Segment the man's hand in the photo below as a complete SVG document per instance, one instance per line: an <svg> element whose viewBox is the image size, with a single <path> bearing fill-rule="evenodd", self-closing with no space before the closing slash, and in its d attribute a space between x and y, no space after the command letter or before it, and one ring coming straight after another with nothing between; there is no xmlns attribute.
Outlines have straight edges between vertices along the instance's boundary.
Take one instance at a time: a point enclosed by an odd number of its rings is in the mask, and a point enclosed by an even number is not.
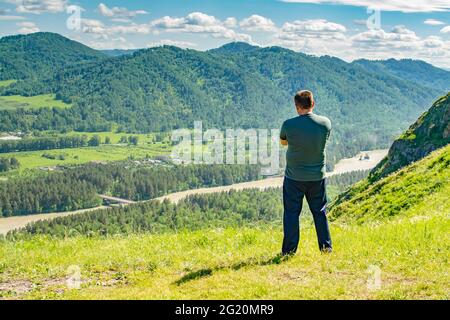
<svg viewBox="0 0 450 320"><path fill-rule="evenodd" d="M288 141L286 140L280 139L280 141L281 145L286 146L288 145Z"/></svg>

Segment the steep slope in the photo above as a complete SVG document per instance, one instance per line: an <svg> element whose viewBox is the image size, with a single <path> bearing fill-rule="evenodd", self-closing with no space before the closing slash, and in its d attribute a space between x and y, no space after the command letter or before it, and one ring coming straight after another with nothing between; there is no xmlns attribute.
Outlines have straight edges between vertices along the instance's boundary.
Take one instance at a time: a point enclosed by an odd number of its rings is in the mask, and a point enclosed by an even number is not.
<svg viewBox="0 0 450 320"><path fill-rule="evenodd" d="M439 201L444 212L450 212L450 203L448 199L450 188L450 93L435 102L431 108L425 113L398 139L394 142L387 157L371 173L369 177L356 184L338 197L331 207L330 214L333 219L341 218L345 220L355 220L362 222L403 214L412 207L422 205L424 210L423 214L427 214L426 205L433 201Z"/></svg>
<svg viewBox="0 0 450 320"><path fill-rule="evenodd" d="M431 152L450 143L450 91L447 95L442 97L436 101L430 109L426 112L403 134L395 141L391 147L388 155L373 171L370 176L370 180L377 180L409 164L422 158Z"/></svg>
<svg viewBox="0 0 450 320"><path fill-rule="evenodd" d="M386 73L408 81L414 82L420 85L433 89L438 89L443 93L448 91L450 88L450 71L444 70L436 67L423 61L408 59L395 60L397 59L379 60L371 60L361 59L353 62L353 64L359 65L372 72L381 73Z"/></svg>
<svg viewBox="0 0 450 320"><path fill-rule="evenodd" d="M23 35L7 36L0 39L0 80L17 79L23 79L29 77L39 77L54 72L58 69L66 66L88 61L95 61L104 57L104 54L81 44L75 41L70 40L58 34L43 32L39 32L28 35Z"/></svg>
<svg viewBox="0 0 450 320"><path fill-rule="evenodd" d="M366 179L356 184L347 191L339 196L337 200L331 205L330 216L333 220L338 219L342 221L356 221L360 223L370 221L379 221L384 218L407 214L408 210L417 215L425 215L429 214L427 206L433 203L439 203L442 214L450 212L450 203L447 198L450 193L450 144L432 153L423 159L412 164L395 173L375 182ZM411 210L415 207L420 207L422 210Z"/></svg>

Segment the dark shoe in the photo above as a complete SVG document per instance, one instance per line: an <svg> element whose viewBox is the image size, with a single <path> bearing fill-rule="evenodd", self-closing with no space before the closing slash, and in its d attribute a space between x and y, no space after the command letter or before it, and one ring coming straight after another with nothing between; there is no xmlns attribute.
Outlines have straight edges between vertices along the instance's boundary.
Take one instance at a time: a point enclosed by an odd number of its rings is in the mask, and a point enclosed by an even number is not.
<svg viewBox="0 0 450 320"><path fill-rule="evenodd" d="M332 248L330 247L325 247L321 249L321 252L325 254L329 254L332 253Z"/></svg>

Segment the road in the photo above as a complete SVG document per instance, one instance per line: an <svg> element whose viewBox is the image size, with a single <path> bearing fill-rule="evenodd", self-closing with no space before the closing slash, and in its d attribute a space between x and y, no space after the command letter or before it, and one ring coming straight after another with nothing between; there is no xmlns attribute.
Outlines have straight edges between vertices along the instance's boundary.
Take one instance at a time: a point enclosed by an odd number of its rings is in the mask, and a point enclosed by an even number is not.
<svg viewBox="0 0 450 320"><path fill-rule="evenodd" d="M136 203L137 202L125 199L115 197L104 195L99 195L99 197L105 200L107 200L111 202L120 204L125 205Z"/></svg>
<svg viewBox="0 0 450 320"><path fill-rule="evenodd" d="M239 183L232 185L208 188L203 188L172 193L155 199L160 201L167 199L176 203L190 195L205 194L230 191L231 190L241 190L255 188L262 190L273 187L282 187L283 177L274 177L262 180ZM384 150L374 150L361 153L364 155L368 153L370 160L359 160L360 154L352 158L343 159L336 164L334 171L327 174L327 176L355 171L372 169L387 155L388 149ZM0 234L5 234L9 231L16 229L25 227L29 223L41 220L49 220L54 218L83 213L107 207L99 207L69 212L59 213L40 214L23 216L17 216L5 218L0 218ZM102 198L114 201L124 205L135 203L134 201L101 195Z"/></svg>
<svg viewBox="0 0 450 320"><path fill-rule="evenodd" d="M84 213L98 209L109 208L105 206L100 206L94 208L78 210L69 212L51 213L38 214L22 216L16 216L5 218L0 218L0 234L5 234L10 231L16 229L25 227L27 224L41 220L50 220L58 217L62 217L67 216Z"/></svg>

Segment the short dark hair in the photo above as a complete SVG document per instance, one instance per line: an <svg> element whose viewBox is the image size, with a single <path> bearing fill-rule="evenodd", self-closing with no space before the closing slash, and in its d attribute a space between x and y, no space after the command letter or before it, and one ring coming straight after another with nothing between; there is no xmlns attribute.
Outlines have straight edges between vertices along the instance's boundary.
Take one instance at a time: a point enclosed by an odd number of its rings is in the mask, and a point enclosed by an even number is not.
<svg viewBox="0 0 450 320"><path fill-rule="evenodd" d="M301 108L304 109L310 109L313 105L314 100L312 91L306 90L302 90L297 92L294 98L295 104L296 106Z"/></svg>

